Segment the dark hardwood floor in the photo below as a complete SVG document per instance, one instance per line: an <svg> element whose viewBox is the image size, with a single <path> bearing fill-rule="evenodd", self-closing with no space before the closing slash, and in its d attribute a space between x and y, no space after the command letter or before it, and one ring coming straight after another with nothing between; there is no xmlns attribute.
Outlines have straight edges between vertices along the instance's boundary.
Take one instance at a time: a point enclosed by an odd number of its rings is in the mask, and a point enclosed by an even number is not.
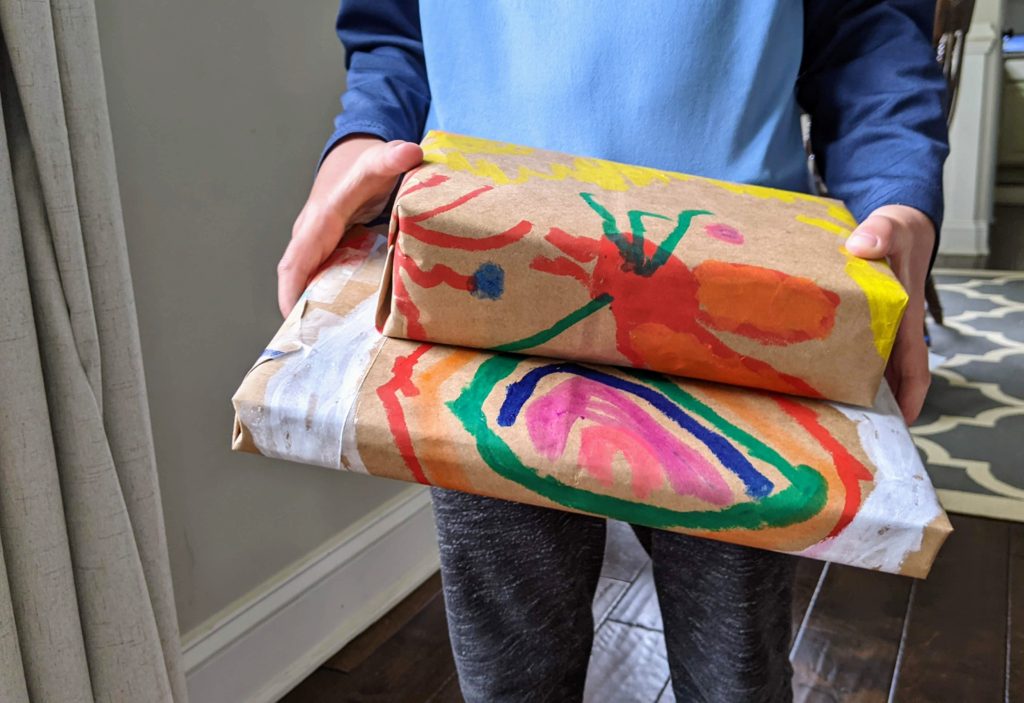
<svg viewBox="0 0 1024 703"><path fill-rule="evenodd" d="M1024 703L1024 524L953 515L954 530L926 582L802 559L798 568L793 612L794 634L792 650L795 701L809 703L896 701L902 703ZM439 580L436 575L367 631L325 663L284 698L284 703L443 703L462 700L449 647ZM670 688L661 621L648 559L627 526L611 522L605 563L594 604L596 630L585 698L596 703L664 703L675 700Z"/></svg>

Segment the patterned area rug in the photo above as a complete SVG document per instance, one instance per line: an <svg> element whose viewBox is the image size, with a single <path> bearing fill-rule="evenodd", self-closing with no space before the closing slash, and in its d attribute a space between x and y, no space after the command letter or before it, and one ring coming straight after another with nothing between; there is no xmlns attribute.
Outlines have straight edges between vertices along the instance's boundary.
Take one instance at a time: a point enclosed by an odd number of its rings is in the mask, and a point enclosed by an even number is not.
<svg viewBox="0 0 1024 703"><path fill-rule="evenodd" d="M949 511L1024 522L1024 272L975 271L935 269L935 278L946 316L944 328L930 322L933 382L920 418L911 431L943 505Z"/></svg>

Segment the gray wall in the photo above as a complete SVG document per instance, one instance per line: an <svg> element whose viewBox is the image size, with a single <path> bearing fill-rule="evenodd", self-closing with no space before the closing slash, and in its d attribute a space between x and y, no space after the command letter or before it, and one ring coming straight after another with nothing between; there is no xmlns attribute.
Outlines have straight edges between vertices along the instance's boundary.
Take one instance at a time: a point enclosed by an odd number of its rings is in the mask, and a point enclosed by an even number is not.
<svg viewBox="0 0 1024 703"><path fill-rule="evenodd" d="M305 195L343 83L342 51L332 30L337 0L97 0L101 43L138 310L180 625L187 631L343 530L403 488L401 484L230 453L229 443L232 415L228 398L280 323L275 301L275 266Z"/></svg>
<svg viewBox="0 0 1024 703"><path fill-rule="evenodd" d="M1005 12L1004 29L1008 29L1012 28L1016 34L1024 34L1024 0L1007 0Z"/></svg>

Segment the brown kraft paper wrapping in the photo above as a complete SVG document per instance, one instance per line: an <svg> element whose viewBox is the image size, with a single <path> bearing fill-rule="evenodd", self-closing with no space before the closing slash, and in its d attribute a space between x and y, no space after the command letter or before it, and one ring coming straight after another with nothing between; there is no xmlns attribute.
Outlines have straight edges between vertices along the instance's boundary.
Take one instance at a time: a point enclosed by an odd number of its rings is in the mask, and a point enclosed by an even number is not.
<svg viewBox="0 0 1024 703"><path fill-rule="evenodd" d="M387 268L376 323L386 336L636 368L866 406L873 402L908 297L885 264L853 257L842 245L855 223L840 202L824 198L567 155L434 131L424 139L425 162L403 182L393 211L390 235L392 265Z"/></svg>
<svg viewBox="0 0 1024 703"><path fill-rule="evenodd" d="M360 227L350 233L243 381L233 400L236 414L233 448L290 460L624 520L704 537L913 576L924 577L950 528L887 386L882 383L872 409L660 375L652 372L384 338L374 328L377 289L386 260L386 237Z"/></svg>

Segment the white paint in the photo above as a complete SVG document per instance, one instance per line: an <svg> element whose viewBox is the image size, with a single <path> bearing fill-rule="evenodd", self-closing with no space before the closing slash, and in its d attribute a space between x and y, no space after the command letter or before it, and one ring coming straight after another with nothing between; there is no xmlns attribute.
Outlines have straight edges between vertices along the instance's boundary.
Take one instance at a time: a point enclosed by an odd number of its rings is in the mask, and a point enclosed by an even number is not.
<svg viewBox="0 0 1024 703"><path fill-rule="evenodd" d="M349 412L344 424L341 443L341 461L346 470L367 474L370 474L361 457L356 436L356 402L350 404Z"/></svg>
<svg viewBox="0 0 1024 703"><path fill-rule="evenodd" d="M837 404L832 405L856 423L861 444L876 468L874 487L849 525L838 535L800 553L806 556L867 568L897 573L906 557L920 549L923 537L923 527L942 514L932 486L893 396L887 384L882 382L873 408L869 409Z"/></svg>
<svg viewBox="0 0 1024 703"><path fill-rule="evenodd" d="M382 339L374 326L376 301L372 296L361 302L348 314L342 317L321 309L308 311L300 324L319 329L315 342L278 358L281 366L268 382L263 405L239 407L239 417L249 430L256 446L262 455L332 468L341 468L342 441L346 424L355 403L362 380Z"/></svg>
<svg viewBox="0 0 1024 703"><path fill-rule="evenodd" d="M418 487L409 487L342 534L330 544L213 616L184 637L183 650L190 702L195 703L252 702L274 702L435 572L439 564L428 492Z"/></svg>

